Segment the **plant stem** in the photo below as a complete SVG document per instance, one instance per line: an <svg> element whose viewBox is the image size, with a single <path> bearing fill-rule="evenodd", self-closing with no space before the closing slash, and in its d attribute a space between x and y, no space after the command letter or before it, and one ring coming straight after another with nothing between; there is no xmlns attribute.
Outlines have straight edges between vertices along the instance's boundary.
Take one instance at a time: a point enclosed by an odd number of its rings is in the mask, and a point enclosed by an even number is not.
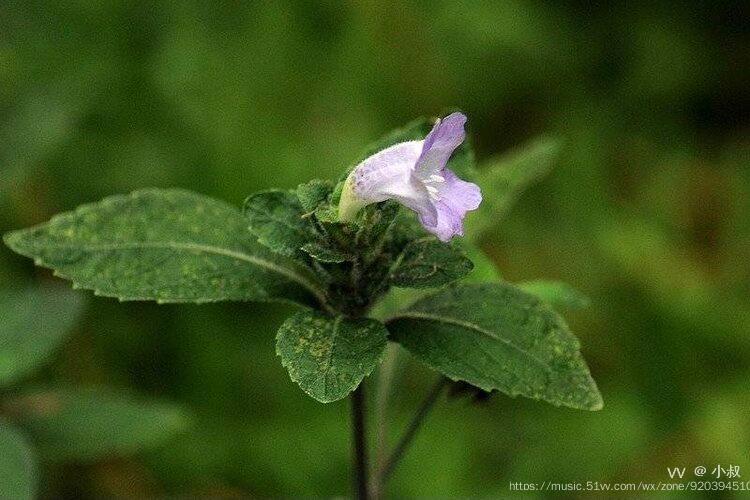
<svg viewBox="0 0 750 500"><path fill-rule="evenodd" d="M387 411L398 359L398 348L390 342L386 349L383 362L381 364L378 376L378 383L376 395L375 410L376 442L374 461L374 466L376 471L381 469L385 463L386 459L387 433ZM381 498L381 485L377 480L377 474L374 474L371 483L370 495L375 499Z"/></svg>
<svg viewBox="0 0 750 500"><path fill-rule="evenodd" d="M377 472L376 483L379 487L375 490L379 490L393 471L424 420L427 415L437 401L442 391L450 381L445 377L441 376L439 380L435 383L430 391L423 401L412 419L403 435L396 445L392 453L382 466Z"/></svg>
<svg viewBox="0 0 750 500"><path fill-rule="evenodd" d="M354 498L361 500L367 500L368 496L367 467L367 454L365 438L364 397L364 380L352 394L351 399L353 442L353 464Z"/></svg>

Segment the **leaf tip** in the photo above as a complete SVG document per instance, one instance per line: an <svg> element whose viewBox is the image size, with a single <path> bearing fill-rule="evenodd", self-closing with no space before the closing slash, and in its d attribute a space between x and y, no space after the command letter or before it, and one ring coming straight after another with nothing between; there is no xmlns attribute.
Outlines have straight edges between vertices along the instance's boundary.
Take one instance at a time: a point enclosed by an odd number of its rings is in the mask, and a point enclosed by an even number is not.
<svg viewBox="0 0 750 500"><path fill-rule="evenodd" d="M604 401L602 396L598 389L595 389L595 397L588 409L590 411L601 411L604 407Z"/></svg>
<svg viewBox="0 0 750 500"><path fill-rule="evenodd" d="M20 253L20 241L25 230L21 229L7 232L2 235L2 239L5 245L15 252Z"/></svg>

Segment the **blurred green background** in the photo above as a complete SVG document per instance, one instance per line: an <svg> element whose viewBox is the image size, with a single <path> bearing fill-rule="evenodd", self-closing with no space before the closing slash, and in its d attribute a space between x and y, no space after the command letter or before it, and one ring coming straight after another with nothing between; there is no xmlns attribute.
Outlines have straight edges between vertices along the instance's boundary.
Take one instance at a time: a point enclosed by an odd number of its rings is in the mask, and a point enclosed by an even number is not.
<svg viewBox="0 0 750 500"><path fill-rule="evenodd" d="M85 202L147 186L188 188L239 205L247 194L267 187L290 187L314 177L336 177L369 142L414 118L457 107L466 112L480 162L544 133L566 140L553 175L531 189L483 245L508 280L564 279L593 299L590 309L566 313L606 401L603 412L586 413L498 395L479 407L464 400L443 401L429 419L388 488L393 496L507 494L509 481L657 481L667 479L666 467L739 464L744 478L750 478L750 74L750 9L746 2L619 2L597 7L581 1L427 2L132 2L4 2L0 3L0 232L27 226ZM349 494L349 416L346 401L323 406L304 395L289 379L274 352L274 331L291 308L253 304L163 306L147 303L120 303L78 292L88 305L65 345L31 382L122 388L180 403L196 415L191 430L150 451L130 457L43 466L43 494L58 497L182 494L276 496ZM403 355L392 412L394 437L435 376ZM4 247L0 248L0 278L5 286L58 280Z"/></svg>

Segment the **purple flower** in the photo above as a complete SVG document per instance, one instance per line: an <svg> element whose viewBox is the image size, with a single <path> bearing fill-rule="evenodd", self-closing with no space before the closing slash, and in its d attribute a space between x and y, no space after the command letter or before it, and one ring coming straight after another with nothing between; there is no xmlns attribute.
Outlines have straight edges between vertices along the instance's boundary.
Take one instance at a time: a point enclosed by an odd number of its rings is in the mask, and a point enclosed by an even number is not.
<svg viewBox="0 0 750 500"><path fill-rule="evenodd" d="M424 140L403 142L389 147L369 157L356 166L345 181L339 205L339 219L345 222L352 221L359 210L369 204L393 199L417 213L420 222L426 230L434 234L442 241L447 242L455 235L463 235L463 220L467 211L477 209L482 199L479 187L472 183L461 180L455 173L445 167L452 153L465 140L464 125L467 117L457 112L437 121Z"/></svg>

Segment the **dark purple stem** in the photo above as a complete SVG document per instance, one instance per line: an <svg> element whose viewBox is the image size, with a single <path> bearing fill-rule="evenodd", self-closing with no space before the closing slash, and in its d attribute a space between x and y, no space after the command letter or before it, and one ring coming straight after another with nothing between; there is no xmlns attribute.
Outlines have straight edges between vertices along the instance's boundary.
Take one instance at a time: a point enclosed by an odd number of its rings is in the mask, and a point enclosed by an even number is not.
<svg viewBox="0 0 750 500"><path fill-rule="evenodd" d="M353 465L354 497L359 500L367 500L368 496L367 461L367 452L365 440L364 396L364 380L351 395L352 424L353 438Z"/></svg>

